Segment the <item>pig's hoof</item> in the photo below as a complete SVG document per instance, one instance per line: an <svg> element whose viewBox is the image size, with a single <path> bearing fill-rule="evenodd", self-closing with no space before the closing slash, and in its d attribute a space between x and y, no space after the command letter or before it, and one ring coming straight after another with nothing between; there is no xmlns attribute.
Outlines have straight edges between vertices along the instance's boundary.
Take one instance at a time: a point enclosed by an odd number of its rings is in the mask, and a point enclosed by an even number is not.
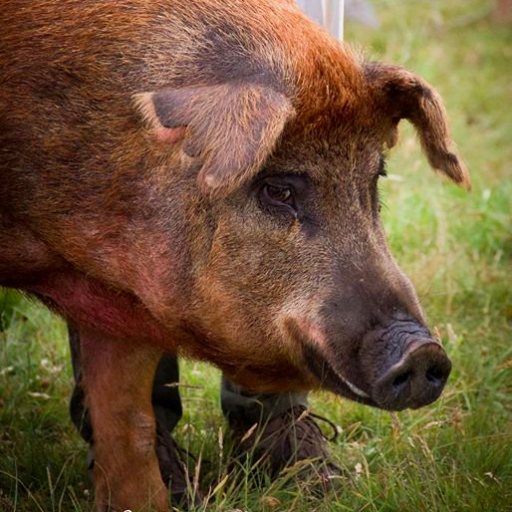
<svg viewBox="0 0 512 512"><path fill-rule="evenodd" d="M237 450L243 457L248 455L254 460L262 459L267 463L270 471L273 476L283 473L298 477L299 482L315 493L326 493L333 489L340 488L345 477L340 467L333 462L327 444L328 439L315 421L315 418L324 420L332 426L334 434L330 440L334 440L337 434L336 426L326 419L310 413L306 407L299 405L288 410L281 415L269 420L259 428L254 429L249 426L240 424L235 421L230 422L235 435L239 440Z"/></svg>
<svg viewBox="0 0 512 512"><path fill-rule="evenodd" d="M169 488L171 497L171 502L183 508L199 507L203 505L204 498L200 490L194 487L194 484L190 476L195 474L194 467L187 471L187 459L192 457L187 451L177 444L175 440L157 423L156 452L162 478Z"/></svg>

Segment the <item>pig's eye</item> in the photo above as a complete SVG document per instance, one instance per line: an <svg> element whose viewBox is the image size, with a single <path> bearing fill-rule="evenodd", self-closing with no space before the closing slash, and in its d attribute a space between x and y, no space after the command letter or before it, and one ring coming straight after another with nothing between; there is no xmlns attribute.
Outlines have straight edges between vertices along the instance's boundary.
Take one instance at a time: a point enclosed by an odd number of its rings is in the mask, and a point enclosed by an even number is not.
<svg viewBox="0 0 512 512"><path fill-rule="evenodd" d="M278 215L281 213L287 216L291 215L296 219L304 216L303 206L305 201L310 193L311 183L307 174L303 173L292 174L276 173L274 174L262 174L254 181L254 186L260 206L269 213Z"/></svg>
<svg viewBox="0 0 512 512"><path fill-rule="evenodd" d="M261 197L263 202L268 205L280 207L284 206L295 210L295 204L294 191L291 186L279 186L273 185L266 183L268 184L264 184L261 190Z"/></svg>

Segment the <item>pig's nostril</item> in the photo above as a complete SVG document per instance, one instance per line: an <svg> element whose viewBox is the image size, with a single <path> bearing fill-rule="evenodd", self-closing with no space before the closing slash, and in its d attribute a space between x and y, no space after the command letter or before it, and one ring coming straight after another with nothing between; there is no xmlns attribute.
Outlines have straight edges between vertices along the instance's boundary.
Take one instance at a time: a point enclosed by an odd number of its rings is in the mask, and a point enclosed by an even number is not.
<svg viewBox="0 0 512 512"><path fill-rule="evenodd" d="M396 388L400 387L401 386L410 379L410 378L412 374L411 370L403 373L396 376L392 383L392 385Z"/></svg>
<svg viewBox="0 0 512 512"><path fill-rule="evenodd" d="M402 410L409 407L416 408L429 404L438 398L450 374L451 364L444 351L436 342L430 341L424 342L420 342L407 351L399 362L390 368L373 386L373 396L381 407L393 410Z"/></svg>
<svg viewBox="0 0 512 512"><path fill-rule="evenodd" d="M438 384L445 380L447 375L445 374L447 373L444 369L437 366L432 366L427 370L426 375L426 379L433 384Z"/></svg>

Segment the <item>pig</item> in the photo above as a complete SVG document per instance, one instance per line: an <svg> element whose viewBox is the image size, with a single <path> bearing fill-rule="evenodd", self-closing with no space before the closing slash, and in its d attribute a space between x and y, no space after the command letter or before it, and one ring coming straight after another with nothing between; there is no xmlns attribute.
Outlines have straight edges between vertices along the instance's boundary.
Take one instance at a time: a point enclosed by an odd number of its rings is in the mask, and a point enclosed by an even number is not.
<svg viewBox="0 0 512 512"><path fill-rule="evenodd" d="M437 92L425 80L396 65L367 61L331 37L287 0L122 0L114 3L89 0L10 0L0 11L0 286L15 288L35 297L76 326L80 333L84 385L96 439L95 510L137 510L148 505L161 512L170 510L154 451L155 426L150 397L155 367L164 352L200 359L216 365L233 381L261 392L325 389L354 401L388 410L422 407L439 398L452 366L439 341L430 332L413 287L390 254L379 215L378 180L385 175L386 148L395 145L399 120L412 122L431 167L468 189L468 171L452 148L445 109Z"/></svg>

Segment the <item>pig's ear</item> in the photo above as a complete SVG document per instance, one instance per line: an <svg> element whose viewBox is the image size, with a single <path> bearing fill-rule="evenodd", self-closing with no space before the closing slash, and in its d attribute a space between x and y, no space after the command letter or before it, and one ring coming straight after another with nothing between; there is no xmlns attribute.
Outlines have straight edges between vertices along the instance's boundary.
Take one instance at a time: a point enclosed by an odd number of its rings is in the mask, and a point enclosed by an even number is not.
<svg viewBox="0 0 512 512"><path fill-rule="evenodd" d="M393 145L397 139L397 125L400 119L408 119L416 128L421 144L431 166L445 175L465 189L470 189L470 178L465 165L452 149L453 143L450 136L446 111L440 96L427 82L418 76L398 66L373 62L365 65L365 73L370 84L375 90L380 103L380 108L387 113L392 122L391 130L388 139L388 144Z"/></svg>
<svg viewBox="0 0 512 512"><path fill-rule="evenodd" d="M198 185L203 192L211 196L222 196L233 190L257 172L274 147L286 123L294 114L293 108L285 96L268 87L249 83L238 82L218 85L164 90L158 92L138 94L136 98L137 105L154 129L159 140L171 143L182 142L184 151L191 156L200 156L204 159L202 168L198 176Z"/></svg>

